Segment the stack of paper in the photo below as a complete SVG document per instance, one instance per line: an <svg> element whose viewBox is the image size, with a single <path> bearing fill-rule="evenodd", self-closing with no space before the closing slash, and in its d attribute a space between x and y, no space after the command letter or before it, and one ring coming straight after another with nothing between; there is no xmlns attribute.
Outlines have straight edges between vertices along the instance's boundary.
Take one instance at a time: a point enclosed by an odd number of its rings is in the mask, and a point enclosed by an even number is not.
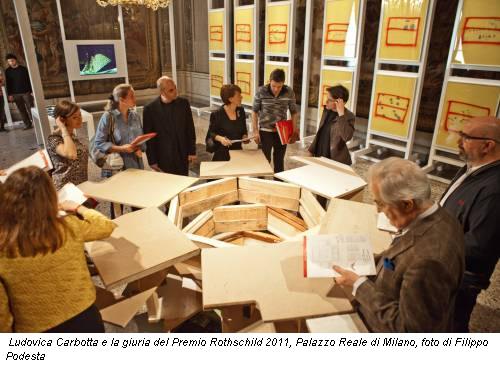
<svg viewBox="0 0 500 365"><path fill-rule="evenodd" d="M375 275L376 272L372 247L367 235L353 234L333 234L329 235L305 236L303 242L303 249L304 277L312 278L333 277L341 276L331 268L336 265L348 270L352 271L359 275Z"/></svg>
<svg viewBox="0 0 500 365"><path fill-rule="evenodd" d="M11 174L15 171L22 168L31 166L35 166L40 168L46 171L53 169L53 166L47 151L44 149L38 151L29 157L13 165L4 171L6 175L0 176L0 180L3 184L7 178Z"/></svg>
<svg viewBox="0 0 500 365"><path fill-rule="evenodd" d="M284 120L276 122L276 128L281 141L282 145L288 144L290 138L293 133L293 129L294 129L292 120Z"/></svg>

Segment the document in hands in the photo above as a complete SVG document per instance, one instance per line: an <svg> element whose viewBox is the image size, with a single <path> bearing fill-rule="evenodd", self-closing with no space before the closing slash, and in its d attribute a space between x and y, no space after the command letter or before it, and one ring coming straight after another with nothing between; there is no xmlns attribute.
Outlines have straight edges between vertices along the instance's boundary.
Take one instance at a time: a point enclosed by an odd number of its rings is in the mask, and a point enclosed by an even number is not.
<svg viewBox="0 0 500 365"><path fill-rule="evenodd" d="M305 236L303 242L303 249L304 277L313 278L336 277L340 275L333 270L332 266L336 265L348 270L352 271L359 275L375 275L376 273L372 247L371 243L367 235L353 234L332 234L330 235L325 235Z"/></svg>
<svg viewBox="0 0 500 365"><path fill-rule="evenodd" d="M67 184L63 186L63 188L59 190L58 195L58 200L59 202L68 201L72 201L79 204L82 204L88 199L81 190L72 183L67 183Z"/></svg>
<svg viewBox="0 0 500 365"><path fill-rule="evenodd" d="M244 142L249 141L255 138L255 136L252 136L242 139L231 140L230 142L233 143Z"/></svg>
<svg viewBox="0 0 500 365"><path fill-rule="evenodd" d="M53 166L47 151L44 149L38 151L32 155L25 159L13 165L4 171L6 175L0 176L0 180L3 184L7 178L11 174L15 171L22 168L32 166L36 166L46 171L53 169Z"/></svg>
<svg viewBox="0 0 500 365"><path fill-rule="evenodd" d="M65 201L72 201L80 205L84 203L88 199L80 189L76 187L73 183L68 183L62 187L58 192L58 202L61 203ZM68 214L64 211L59 209L58 215L62 217Z"/></svg>
<svg viewBox="0 0 500 365"><path fill-rule="evenodd" d="M137 137L130 143L135 146L136 146L140 145L153 138L158 134L156 133L153 132L153 133L144 134Z"/></svg>

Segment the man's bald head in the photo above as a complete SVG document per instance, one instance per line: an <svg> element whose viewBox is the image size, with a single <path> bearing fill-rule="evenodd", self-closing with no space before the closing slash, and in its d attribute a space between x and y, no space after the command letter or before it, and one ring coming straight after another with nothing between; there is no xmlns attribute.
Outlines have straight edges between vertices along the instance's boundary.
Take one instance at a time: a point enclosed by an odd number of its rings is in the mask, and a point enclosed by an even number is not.
<svg viewBox="0 0 500 365"><path fill-rule="evenodd" d="M462 138L460 138L458 145L460 153L465 159L468 165L472 167L481 165L500 160L500 119L490 116L487 117L478 117L472 118L464 123L462 134Z"/></svg>
<svg viewBox="0 0 500 365"><path fill-rule="evenodd" d="M498 143L500 143L500 119L493 116L489 116L485 117L478 117L472 118L465 122L464 129L467 129L471 134L479 137L490 138L494 140Z"/></svg>
<svg viewBox="0 0 500 365"><path fill-rule="evenodd" d="M157 81L157 85L162 101L166 103L169 103L173 101L177 98L178 94L177 93L177 88L174 80L167 76L161 76Z"/></svg>

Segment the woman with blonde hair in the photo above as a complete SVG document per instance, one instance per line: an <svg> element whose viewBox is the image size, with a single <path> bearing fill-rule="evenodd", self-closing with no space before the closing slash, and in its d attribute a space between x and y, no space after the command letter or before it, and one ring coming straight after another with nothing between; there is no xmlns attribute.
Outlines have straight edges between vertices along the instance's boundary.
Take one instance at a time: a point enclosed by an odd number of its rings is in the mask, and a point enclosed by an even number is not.
<svg viewBox="0 0 500 365"><path fill-rule="evenodd" d="M0 301L0 332L103 332L104 328L99 312L95 305L96 293L86 263L83 242L104 239L111 234L115 226L113 222L98 212L69 201L58 203L56 190L48 174L35 166L15 170L0 187ZM59 208L69 213L62 218L58 213Z"/></svg>
<svg viewBox="0 0 500 365"><path fill-rule="evenodd" d="M146 144L135 146L131 144L134 139L143 134L143 130L139 115L135 110L136 103L135 92L133 88L130 84L119 84L114 89L105 108L105 112L100 119L96 132L95 139L95 146L103 153L119 153L123 160L123 166L125 169L130 168L143 169L142 152L145 151Z"/></svg>
<svg viewBox="0 0 500 365"><path fill-rule="evenodd" d="M61 189L65 184L70 183L77 185L88 180L88 148L80 142L74 133L75 130L81 128L83 122L80 108L77 104L66 100L64 100L57 103L55 109L55 116L57 127L56 131L48 136L48 145L47 150L54 166L52 177L57 190Z"/></svg>

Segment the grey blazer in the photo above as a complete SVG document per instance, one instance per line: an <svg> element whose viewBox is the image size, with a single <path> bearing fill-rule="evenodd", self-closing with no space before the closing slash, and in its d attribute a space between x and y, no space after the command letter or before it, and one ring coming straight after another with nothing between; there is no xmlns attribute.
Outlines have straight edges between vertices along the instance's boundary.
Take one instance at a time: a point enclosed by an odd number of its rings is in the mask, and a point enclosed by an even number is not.
<svg viewBox="0 0 500 365"><path fill-rule="evenodd" d="M367 280L358 287L355 298L360 304L359 309L369 329L375 332L451 332L455 298L464 272L464 241L463 232L457 220L440 207L435 213L419 221L404 235L396 238L389 248L376 257L377 273L373 280Z"/></svg>

